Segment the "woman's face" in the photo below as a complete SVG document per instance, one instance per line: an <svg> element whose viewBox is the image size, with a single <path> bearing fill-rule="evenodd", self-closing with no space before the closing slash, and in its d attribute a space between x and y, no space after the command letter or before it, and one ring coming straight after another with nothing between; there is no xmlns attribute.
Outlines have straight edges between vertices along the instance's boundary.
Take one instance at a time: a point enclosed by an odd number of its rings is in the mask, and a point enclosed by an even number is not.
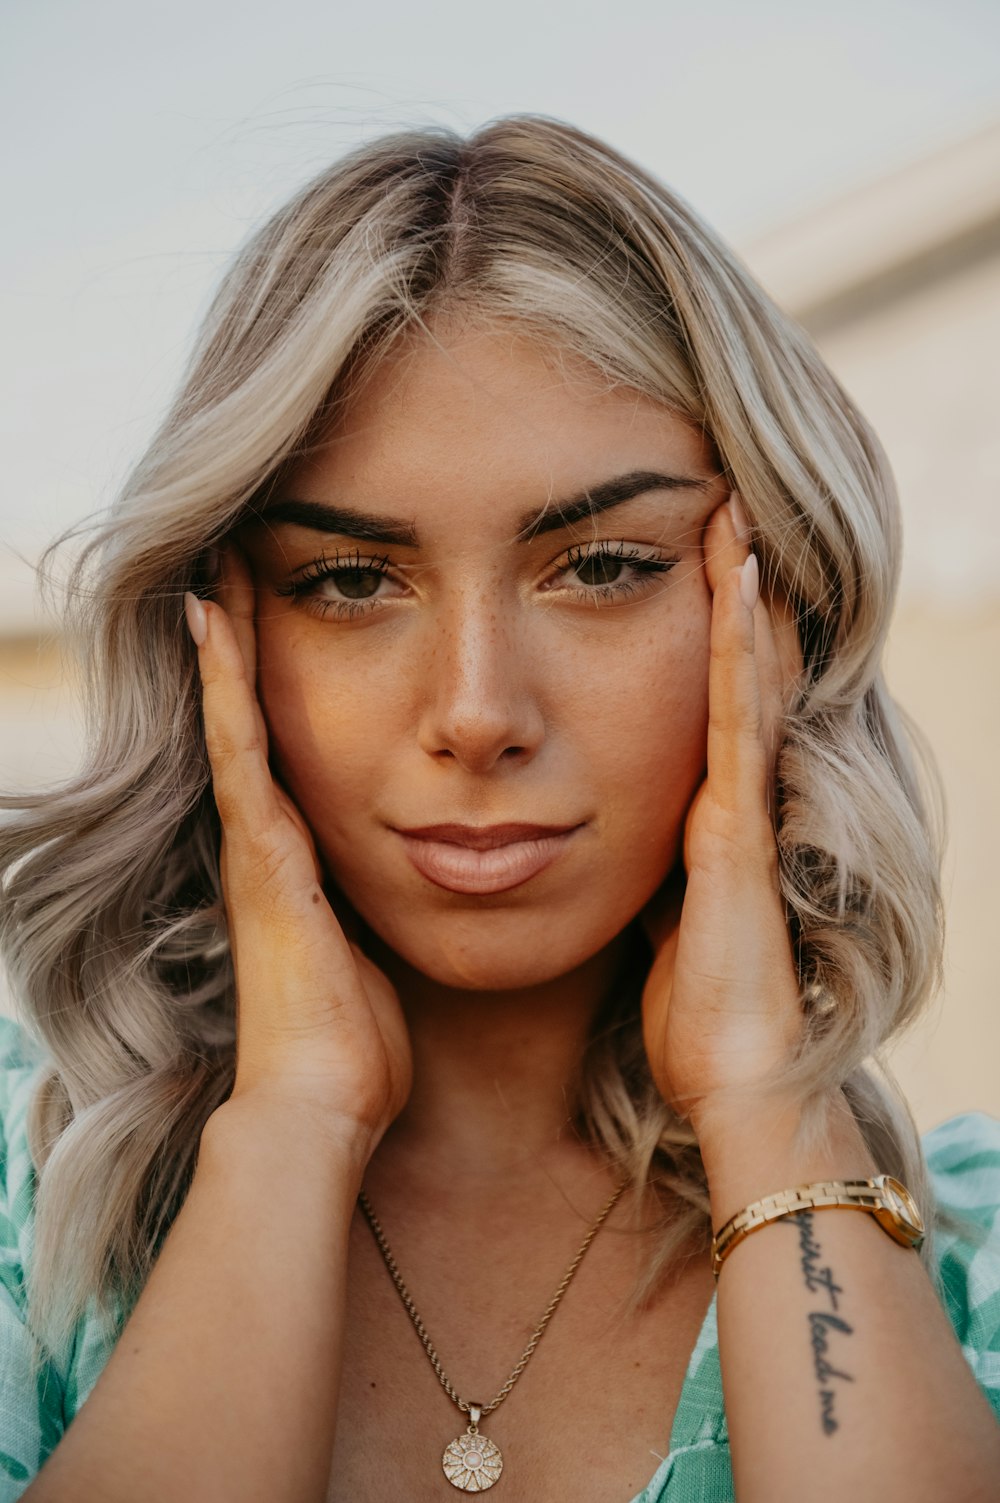
<svg viewBox="0 0 1000 1503"><path fill-rule="evenodd" d="M321 453L299 467L240 539L255 573L259 694L271 740L271 766L304 815L328 872L362 918L407 964L444 985L493 990L534 985L567 973L608 945L633 920L680 858L684 817L705 770L710 596L703 569L702 534L707 518L729 493L702 434L629 389L611 389L593 369L506 327L441 325L434 341L416 335L356 394ZM425 839L400 832L440 825L488 826L522 824L558 827L566 833L493 832L500 845L477 854L447 830Z"/></svg>

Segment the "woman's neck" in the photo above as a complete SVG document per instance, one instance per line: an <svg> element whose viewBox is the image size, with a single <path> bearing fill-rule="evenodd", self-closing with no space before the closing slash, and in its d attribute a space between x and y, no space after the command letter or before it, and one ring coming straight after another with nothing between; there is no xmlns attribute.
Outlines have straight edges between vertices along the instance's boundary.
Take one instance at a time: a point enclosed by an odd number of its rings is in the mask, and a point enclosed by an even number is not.
<svg viewBox="0 0 1000 1503"><path fill-rule="evenodd" d="M470 991L443 986L412 969L369 932L363 946L397 988L412 1040L415 1079L409 1100L381 1142L371 1165L379 1178L432 1192L441 1182L500 1185L580 1150L571 1126L581 1059L597 1013L621 986L636 987L636 937L628 930L576 970L538 986L501 992Z"/></svg>

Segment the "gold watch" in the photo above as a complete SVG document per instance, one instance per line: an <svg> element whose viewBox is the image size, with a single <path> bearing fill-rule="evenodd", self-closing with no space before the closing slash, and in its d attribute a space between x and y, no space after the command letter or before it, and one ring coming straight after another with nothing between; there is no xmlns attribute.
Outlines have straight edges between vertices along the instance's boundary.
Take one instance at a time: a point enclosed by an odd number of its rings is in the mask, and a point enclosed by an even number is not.
<svg viewBox="0 0 1000 1503"><path fill-rule="evenodd" d="M712 1247L713 1274L717 1280L723 1260L741 1240L770 1222L802 1210L830 1208L858 1209L872 1214L878 1223L897 1243L917 1249L924 1240L925 1227L912 1195L901 1182L888 1174L882 1174L868 1179L822 1181L775 1193L753 1203L731 1217L713 1238Z"/></svg>

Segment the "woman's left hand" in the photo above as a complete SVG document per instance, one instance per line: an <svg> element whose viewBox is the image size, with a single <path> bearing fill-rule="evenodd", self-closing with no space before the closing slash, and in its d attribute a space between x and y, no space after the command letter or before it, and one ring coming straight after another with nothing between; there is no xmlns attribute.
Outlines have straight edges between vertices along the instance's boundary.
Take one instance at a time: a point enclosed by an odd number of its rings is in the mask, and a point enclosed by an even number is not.
<svg viewBox="0 0 1000 1503"><path fill-rule="evenodd" d="M776 743L793 685L802 672L802 656L793 614L784 599L757 599L757 560L742 568L749 556L745 517L737 498L735 518L728 502L718 507L707 523L704 538L705 569L713 600L710 639L707 775L688 810L684 835L685 882L677 872L642 913L643 924L654 946L654 959L643 994L643 1035L652 1074L662 1096L698 1133L732 1086L750 1087L791 1051L803 1025L799 983L778 875L778 856L771 814ZM750 609L745 602L744 591L757 601Z"/></svg>

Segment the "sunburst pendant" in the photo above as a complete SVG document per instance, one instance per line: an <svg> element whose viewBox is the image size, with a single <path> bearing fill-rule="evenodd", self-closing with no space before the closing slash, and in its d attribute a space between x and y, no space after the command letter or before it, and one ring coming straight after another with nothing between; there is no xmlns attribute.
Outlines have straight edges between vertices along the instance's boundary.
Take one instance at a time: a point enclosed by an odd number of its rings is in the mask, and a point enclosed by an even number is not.
<svg viewBox="0 0 1000 1503"><path fill-rule="evenodd" d="M478 1433L478 1421L481 1411L478 1407L470 1406L472 1418L465 1434L452 1441L445 1450L442 1459L442 1465L446 1478L456 1489L471 1493L486 1491L494 1485L501 1475L503 1464L502 1454L495 1443Z"/></svg>

